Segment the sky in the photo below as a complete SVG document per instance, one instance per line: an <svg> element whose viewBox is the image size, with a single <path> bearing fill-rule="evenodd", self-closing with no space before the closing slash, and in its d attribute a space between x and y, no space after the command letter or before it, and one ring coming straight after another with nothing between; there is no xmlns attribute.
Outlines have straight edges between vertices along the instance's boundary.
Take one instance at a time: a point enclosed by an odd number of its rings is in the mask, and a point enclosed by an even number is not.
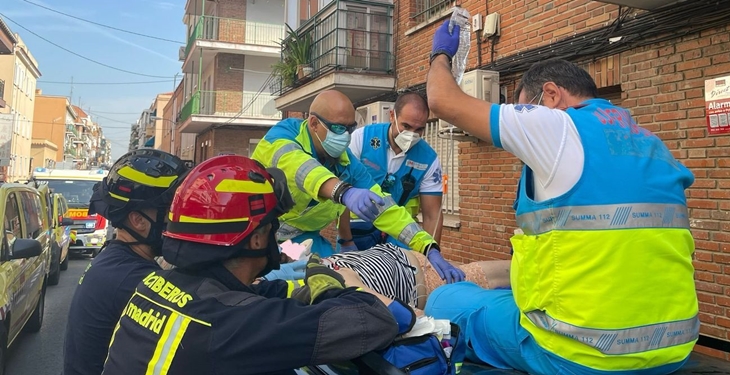
<svg viewBox="0 0 730 375"><path fill-rule="evenodd" d="M19 34L37 61L42 75L37 84L44 94L70 96L73 104L78 105L92 115L92 119L100 124L106 137L112 142L112 156L115 160L127 151L131 126L150 105L158 93L174 91L175 74L180 72L182 62L178 62L178 50L185 40L185 27L182 20L186 0L127 0L121 1L99 0L1 0L0 13L13 32ZM35 6L31 2L93 22L143 34L179 42L175 43L148 38L113 30L75 19ZM116 68L150 76L142 76L111 69L80 58L53 45L27 31L23 27L54 43L85 57ZM165 81L156 83L103 85L86 83L123 83ZM59 84L49 82L65 82Z"/></svg>

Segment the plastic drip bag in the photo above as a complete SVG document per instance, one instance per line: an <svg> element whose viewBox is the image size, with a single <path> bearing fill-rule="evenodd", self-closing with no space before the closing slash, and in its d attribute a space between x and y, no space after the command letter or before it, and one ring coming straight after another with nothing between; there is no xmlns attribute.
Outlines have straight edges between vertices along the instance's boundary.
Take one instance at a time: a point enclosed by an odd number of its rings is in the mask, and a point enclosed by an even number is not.
<svg viewBox="0 0 730 375"><path fill-rule="evenodd" d="M441 340L450 340L451 328L449 320L441 319L436 319L426 316L422 316L417 318L413 328L408 332L402 335L403 338L421 336L431 334L436 335Z"/></svg>
<svg viewBox="0 0 730 375"><path fill-rule="evenodd" d="M453 11L450 19L449 28L449 32L453 34L454 25L460 26L459 43L458 49L452 60L452 74L458 85L461 81L466 68L468 54L470 47L470 31L471 23L470 13L464 8L458 6L453 8Z"/></svg>

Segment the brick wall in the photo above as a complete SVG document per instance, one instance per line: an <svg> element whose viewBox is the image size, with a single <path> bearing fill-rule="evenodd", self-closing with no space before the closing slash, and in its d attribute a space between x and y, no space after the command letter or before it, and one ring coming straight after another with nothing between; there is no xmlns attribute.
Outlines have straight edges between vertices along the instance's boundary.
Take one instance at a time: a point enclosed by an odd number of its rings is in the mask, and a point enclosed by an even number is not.
<svg viewBox="0 0 730 375"><path fill-rule="evenodd" d="M244 63L245 57L241 55L219 53L216 57L216 62L213 81L215 94L212 100L214 101L214 113L223 114L236 114L241 110L243 98Z"/></svg>
<svg viewBox="0 0 730 375"><path fill-rule="evenodd" d="M222 18L218 20L218 41L237 43L243 43L245 39L246 0L219 0L217 6L217 16Z"/></svg>
<svg viewBox="0 0 730 375"><path fill-rule="evenodd" d="M638 124L656 133L667 145L675 156L695 173L696 183L687 191L692 230L696 244L694 260L703 334L725 340L730 340L730 215L730 135L708 136L704 116L704 80L730 74L730 27L723 27L632 50L582 65L595 79L600 88L621 89L614 101L631 110ZM444 230L442 244L448 258L461 261L509 258L510 245L508 240L516 226L512 208L521 162L504 152L480 142L459 144L460 209L461 228ZM566 36L607 25L616 18L618 6L580 0L524 1L490 2L488 12L500 12L502 16L502 34L495 46L495 58L514 56L519 52L545 45ZM425 82L433 31L442 20L407 36L404 31L416 25L409 19L409 1L399 2L396 14L400 30L396 30L398 88L407 87ZM487 15L484 2L468 0L461 3L473 14ZM519 75L501 77L502 85L507 87L509 103ZM477 44L472 40L468 69L477 67ZM489 43L482 43L481 59L483 65L490 62ZM703 352L727 359L729 354L704 348L697 349Z"/></svg>
<svg viewBox="0 0 730 375"><path fill-rule="evenodd" d="M251 139L261 139L265 134L267 129L256 130L252 130L233 128L228 129L217 129L213 130L214 134L213 151L215 153L209 156L214 156L220 153L234 153L245 156L248 156L250 151L249 147Z"/></svg>
<svg viewBox="0 0 730 375"><path fill-rule="evenodd" d="M466 0L461 2L461 6L469 10L472 15L478 12L484 17L488 13L498 12L501 16L501 35L495 46L495 59L508 56L562 39L574 33L582 32L609 25L618 14L618 6L587 0L529 0L495 1ZM424 82L428 69L428 56L431 49L433 32L444 20L439 20L407 36L403 34L418 24L411 19L414 9L412 5L415 0L396 1L397 7L394 17L396 32L396 67L399 87L405 87ZM477 65L477 44L473 32L467 69L474 69ZM482 42L482 63L488 63L490 58L490 43Z"/></svg>

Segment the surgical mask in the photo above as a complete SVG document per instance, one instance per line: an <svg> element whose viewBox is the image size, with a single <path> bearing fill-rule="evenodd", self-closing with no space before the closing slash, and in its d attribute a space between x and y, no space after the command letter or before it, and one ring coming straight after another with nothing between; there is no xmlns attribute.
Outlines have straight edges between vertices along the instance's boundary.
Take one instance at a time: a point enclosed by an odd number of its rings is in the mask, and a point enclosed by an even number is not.
<svg viewBox="0 0 730 375"><path fill-rule="evenodd" d="M397 115L394 114L395 118L395 127L398 132L397 136L395 138L395 142L398 146L403 152L406 152L421 140L420 135L412 131L407 131L405 130L401 132L399 126L398 122Z"/></svg>
<svg viewBox="0 0 730 375"><path fill-rule="evenodd" d="M340 135L336 134L328 129L327 136L323 142L315 131L315 135L322 145L326 153L333 158L337 159L343 154L348 147L350 143L351 137L350 133L346 132Z"/></svg>

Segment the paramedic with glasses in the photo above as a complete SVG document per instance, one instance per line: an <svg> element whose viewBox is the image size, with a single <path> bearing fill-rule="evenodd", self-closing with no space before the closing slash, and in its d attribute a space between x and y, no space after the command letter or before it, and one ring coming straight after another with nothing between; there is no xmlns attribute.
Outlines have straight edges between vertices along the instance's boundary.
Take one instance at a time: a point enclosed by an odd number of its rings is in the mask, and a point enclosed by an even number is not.
<svg viewBox="0 0 730 375"><path fill-rule="evenodd" d="M398 205L405 207L409 215L414 218L422 211L423 217L423 227L439 242L443 220L441 209L443 188L441 163L436 153L428 143L421 141L429 115L427 100L418 92L407 92L398 96L390 113L390 123L371 124L354 131L349 148L352 153L367 169L372 178L380 184L382 190L390 194ZM376 229L371 223L353 216L346 211L341 218L339 229L339 241L342 251L369 249L377 244L388 242L403 247L408 246Z"/></svg>
<svg viewBox="0 0 730 375"><path fill-rule="evenodd" d="M294 207L280 218L281 225L277 233L277 240L282 242L290 239L295 242L301 242L307 239L313 239L312 251L322 256L330 256L333 252L332 244L320 235L320 231L339 218L346 208L360 218L373 223L376 228L386 233L414 250L425 254L437 270L441 278L449 282L463 280L463 273L444 259L437 243L432 236L418 225L404 207L399 206L389 194L383 193L380 186L372 179L367 170L348 149L352 132L356 127L354 106L347 96L335 90L327 90L317 95L311 105L306 120L291 118L283 120L271 128L255 149L252 157L267 167L279 168L284 171L294 202Z"/></svg>

